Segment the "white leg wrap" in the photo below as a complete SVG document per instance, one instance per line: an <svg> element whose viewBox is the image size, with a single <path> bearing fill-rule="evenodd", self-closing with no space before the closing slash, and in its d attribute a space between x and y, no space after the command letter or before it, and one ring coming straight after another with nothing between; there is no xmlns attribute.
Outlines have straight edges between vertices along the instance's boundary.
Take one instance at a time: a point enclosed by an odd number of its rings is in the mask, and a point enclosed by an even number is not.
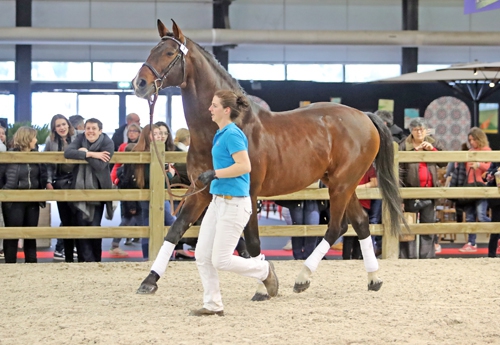
<svg viewBox="0 0 500 345"><path fill-rule="evenodd" d="M320 243L306 260L304 263L305 266L308 267L311 272L315 272L320 262L329 250L331 246L330 245L324 238L323 239Z"/></svg>
<svg viewBox="0 0 500 345"><path fill-rule="evenodd" d="M372 241L371 236L370 236L365 239L359 241L363 257L365 268L368 273L378 271L379 267L378 262L375 255Z"/></svg>
<svg viewBox="0 0 500 345"><path fill-rule="evenodd" d="M175 247L175 244L172 243L167 241L164 241L164 242L158 254L158 255L151 268L151 270L155 272L161 277L162 277L165 272L168 265L169 260L172 254Z"/></svg>

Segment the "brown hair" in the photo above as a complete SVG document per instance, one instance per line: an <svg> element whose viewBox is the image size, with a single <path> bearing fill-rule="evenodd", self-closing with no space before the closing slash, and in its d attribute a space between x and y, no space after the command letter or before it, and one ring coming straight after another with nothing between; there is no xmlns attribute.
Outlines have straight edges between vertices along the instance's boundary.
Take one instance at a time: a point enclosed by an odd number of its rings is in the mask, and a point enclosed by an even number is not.
<svg viewBox="0 0 500 345"><path fill-rule="evenodd" d="M14 145L13 143L14 148L18 148L19 150L23 151L27 149L30 150L30 144L32 140L36 137L37 133L37 131L31 127L25 126L23 126L18 129L14 135L13 140Z"/></svg>
<svg viewBox="0 0 500 345"><path fill-rule="evenodd" d="M137 143L132 150L134 152L149 152L150 150L152 130L150 125L148 123L142 130L139 138ZM145 187L144 164L135 164L135 174L137 186L141 189ZM153 129L157 128L157 126L153 124Z"/></svg>
<svg viewBox="0 0 500 345"><path fill-rule="evenodd" d="M157 128L162 127L162 126L167 128L168 134L167 138L165 142L165 151L175 151L175 147L173 139L172 133L168 125L164 122L159 121L154 124L155 127L152 129Z"/></svg>
<svg viewBox="0 0 500 345"><path fill-rule="evenodd" d="M229 107L231 109L230 118L234 121L239 116L241 112L249 108L249 103L246 97L242 94L237 94L230 90L219 90L215 92L214 96L217 96L220 100L222 107L225 108Z"/></svg>
<svg viewBox="0 0 500 345"><path fill-rule="evenodd" d="M74 135L75 131L73 126L71 123L64 115L60 114L57 114L52 117L50 126L51 130L50 139L55 142L56 138L60 137L58 133L56 131L56 121L59 119L63 119L67 122L68 126L68 136L70 137Z"/></svg>
<svg viewBox="0 0 500 345"><path fill-rule="evenodd" d="M468 137L471 136L477 142L479 150L485 147L489 147L489 144L488 139L486 135L480 128L476 127L472 127L468 133Z"/></svg>

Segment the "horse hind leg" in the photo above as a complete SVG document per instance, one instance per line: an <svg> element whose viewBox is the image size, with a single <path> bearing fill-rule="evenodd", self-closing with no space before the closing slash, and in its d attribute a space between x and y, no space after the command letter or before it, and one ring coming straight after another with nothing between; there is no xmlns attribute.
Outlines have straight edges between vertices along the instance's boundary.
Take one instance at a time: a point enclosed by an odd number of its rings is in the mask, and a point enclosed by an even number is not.
<svg viewBox="0 0 500 345"><path fill-rule="evenodd" d="M312 274L317 268L320 262L338 238L347 231L347 221L344 215L339 227L332 226L332 218L331 216L330 223L323 239L307 259L301 269L295 280L293 291L297 293L301 293L309 288L311 282ZM332 212L332 207L329 211Z"/></svg>
<svg viewBox="0 0 500 345"><path fill-rule="evenodd" d="M383 282L378 276L379 267L373 246L373 244L369 229L369 220L368 216L361 206L356 195L354 195L350 202L346 211L348 217L358 237L362 253L365 268L368 274L368 291L379 291Z"/></svg>

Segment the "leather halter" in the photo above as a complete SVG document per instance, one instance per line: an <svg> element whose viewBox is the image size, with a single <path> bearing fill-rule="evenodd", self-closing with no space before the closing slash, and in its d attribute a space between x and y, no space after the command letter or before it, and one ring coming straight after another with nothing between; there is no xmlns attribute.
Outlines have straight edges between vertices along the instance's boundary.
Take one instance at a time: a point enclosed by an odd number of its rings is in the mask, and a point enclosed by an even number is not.
<svg viewBox="0 0 500 345"><path fill-rule="evenodd" d="M162 75L150 64L146 62L142 65L148 67L157 79L156 78L154 82L155 90L156 95L162 89L163 83L166 78L170 72L177 62L182 58L183 81L184 83L186 75L185 70L185 56L188 52L188 48L186 46L186 41L184 38L184 44L175 38L170 36L163 36L161 39L162 41L171 40L179 45L178 53L174 59L170 63L167 67L165 71Z"/></svg>
<svg viewBox="0 0 500 345"><path fill-rule="evenodd" d="M177 62L182 58L183 82L185 82L186 75L185 70L185 56L188 52L188 48L186 46L186 41L184 38L184 44L175 38L170 36L163 36L161 41L171 40L177 43L179 47L177 56L170 62L162 76L151 64L146 62L142 65L149 68L156 78L154 82L155 92L152 97L147 99L150 110L150 127L153 123L153 117L155 104L158 97L158 93L162 88L163 82ZM171 185L168 178L165 168L163 168L163 173L167 186L167 192L170 196L171 214L176 215L184 203L186 197L199 193L206 189L209 185L205 185L202 189L195 190L196 186L193 180L190 177L191 184L190 186L180 183ZM181 187L189 189L185 195L177 195L172 193L171 188L173 187ZM161 162L161 158L155 141L153 141L153 145L156 156L159 162ZM174 208L173 199L174 197L181 198L181 201L175 210Z"/></svg>

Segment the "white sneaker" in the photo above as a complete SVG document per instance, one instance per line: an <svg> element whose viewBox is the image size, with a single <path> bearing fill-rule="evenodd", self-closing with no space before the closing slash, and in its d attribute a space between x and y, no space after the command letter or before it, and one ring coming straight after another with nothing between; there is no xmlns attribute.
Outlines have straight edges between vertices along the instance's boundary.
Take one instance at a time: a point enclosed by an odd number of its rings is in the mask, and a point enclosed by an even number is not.
<svg viewBox="0 0 500 345"><path fill-rule="evenodd" d="M291 239L289 240L288 241L282 249L288 251L292 250L292 244Z"/></svg>

